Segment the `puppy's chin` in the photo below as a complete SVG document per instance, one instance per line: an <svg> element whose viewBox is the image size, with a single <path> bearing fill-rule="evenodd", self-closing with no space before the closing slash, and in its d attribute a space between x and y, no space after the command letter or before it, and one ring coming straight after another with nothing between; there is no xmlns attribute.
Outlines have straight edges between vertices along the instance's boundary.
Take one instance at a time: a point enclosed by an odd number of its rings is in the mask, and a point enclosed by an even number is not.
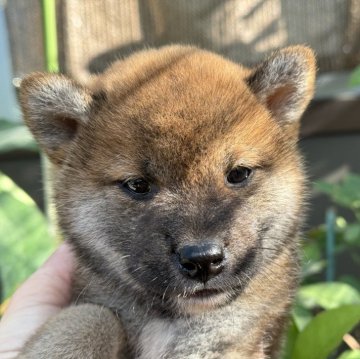
<svg viewBox="0 0 360 359"><path fill-rule="evenodd" d="M199 291L198 293L186 296L178 296L174 298L175 305L178 311L183 314L188 315L195 315L200 314L211 311L228 304L234 299L234 293L230 294L229 292L213 292Z"/></svg>

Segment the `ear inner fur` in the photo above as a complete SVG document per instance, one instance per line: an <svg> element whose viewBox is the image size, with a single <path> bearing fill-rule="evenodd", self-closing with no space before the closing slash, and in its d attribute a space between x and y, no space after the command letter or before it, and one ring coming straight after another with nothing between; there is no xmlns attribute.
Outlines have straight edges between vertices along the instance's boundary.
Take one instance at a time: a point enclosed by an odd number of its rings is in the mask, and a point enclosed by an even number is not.
<svg viewBox="0 0 360 359"><path fill-rule="evenodd" d="M255 69L247 80L249 87L259 99L279 122L281 124L290 124L298 121L309 102L313 94L316 68L314 56L312 50L303 46L294 46L277 51Z"/></svg>
<svg viewBox="0 0 360 359"><path fill-rule="evenodd" d="M88 90L64 76L51 74L35 73L22 80L20 91L20 99L25 121L34 135L41 147L48 155L51 161L58 164L62 162L66 156L66 149L74 139L79 126L83 125L86 123L92 99Z"/></svg>

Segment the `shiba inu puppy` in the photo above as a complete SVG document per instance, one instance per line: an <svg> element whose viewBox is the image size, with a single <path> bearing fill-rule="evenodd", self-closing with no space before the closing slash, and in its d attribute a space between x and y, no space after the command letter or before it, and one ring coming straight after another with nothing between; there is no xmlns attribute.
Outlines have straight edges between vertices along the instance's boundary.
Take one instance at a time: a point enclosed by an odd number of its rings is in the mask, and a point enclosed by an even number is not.
<svg viewBox="0 0 360 359"><path fill-rule="evenodd" d="M21 86L21 101L26 123L55 167L54 200L63 237L70 243L77 258L77 268L74 277L74 305L64 310L40 329L24 348L21 358L135 358L141 359L228 358L278 358L288 313L298 282L299 265L298 244L304 206L304 180L302 160L297 148L299 120L313 94L316 61L311 50L301 46L289 47L275 53L254 69L249 69L211 53L190 46L169 46L156 50L147 50L115 63L104 73L95 77L85 87L62 75L35 73L24 79Z"/></svg>

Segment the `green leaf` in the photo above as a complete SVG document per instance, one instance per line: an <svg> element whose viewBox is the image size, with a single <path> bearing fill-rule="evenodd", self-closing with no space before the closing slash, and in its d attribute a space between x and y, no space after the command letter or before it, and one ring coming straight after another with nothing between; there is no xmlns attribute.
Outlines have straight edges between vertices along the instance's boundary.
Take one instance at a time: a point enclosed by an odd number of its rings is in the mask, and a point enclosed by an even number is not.
<svg viewBox="0 0 360 359"><path fill-rule="evenodd" d="M32 136L26 126L19 124L15 124L4 120L0 120L0 152L7 152L13 150L26 150L37 151L37 146Z"/></svg>
<svg viewBox="0 0 360 359"><path fill-rule="evenodd" d="M350 244L353 244L360 245L360 223L353 223L347 225L344 231L344 240Z"/></svg>
<svg viewBox="0 0 360 359"><path fill-rule="evenodd" d="M326 264L323 258L323 252L321 248L325 240L325 235L321 228L317 228L308 233L308 238L304 241L303 252L302 277L305 278L310 276L321 272L325 268Z"/></svg>
<svg viewBox="0 0 360 359"><path fill-rule="evenodd" d="M335 282L329 283L320 283L302 286L298 292L298 300L300 304L307 308L313 308L317 306L320 306L325 309L332 309L343 305L352 304L360 304L360 293L356 289L345 283Z"/></svg>
<svg viewBox="0 0 360 359"><path fill-rule="evenodd" d="M359 292L360 292L360 279L352 275L343 275L338 278L338 280L341 282L346 283L353 287L354 288Z"/></svg>
<svg viewBox="0 0 360 359"><path fill-rule="evenodd" d="M353 206L356 208L360 208L360 176L355 174L348 174L343 181L340 186L342 194L347 195L353 199Z"/></svg>
<svg viewBox="0 0 360 359"><path fill-rule="evenodd" d="M355 68L350 75L349 82L349 86L351 87L355 87L360 85L360 66L359 66Z"/></svg>
<svg viewBox="0 0 360 359"><path fill-rule="evenodd" d="M350 351L346 351L341 354L337 359L360 359L360 350L352 350Z"/></svg>
<svg viewBox="0 0 360 359"><path fill-rule="evenodd" d="M320 230L315 231L310 232L313 236L316 232L316 237L311 237L313 238L304 240L303 253L304 261L317 261L322 259L322 251L319 246L325 243L325 233Z"/></svg>
<svg viewBox="0 0 360 359"><path fill-rule="evenodd" d="M292 359L326 359L329 354L341 343L343 335L350 331L360 320L360 305L349 305L322 312L315 317L298 336L295 343Z"/></svg>
<svg viewBox="0 0 360 359"><path fill-rule="evenodd" d="M0 118L0 131L3 131L1 130L12 128L13 126L18 125L12 121L2 118Z"/></svg>
<svg viewBox="0 0 360 359"><path fill-rule="evenodd" d="M310 311L303 307L298 304L296 304L293 309L292 312L292 317L295 324L298 330L298 331L302 331L308 324L313 318L313 317Z"/></svg>
<svg viewBox="0 0 360 359"><path fill-rule="evenodd" d="M49 234L47 222L45 218L31 198L14 183L11 179L0 173L0 226L1 230L0 253L0 273L3 284L2 292L3 299L9 297L20 283L26 279L32 272L38 268L55 248L56 244Z"/></svg>
<svg viewBox="0 0 360 359"><path fill-rule="evenodd" d="M335 191L337 187L337 184L334 184L322 181L318 181L314 183L314 189L320 192L330 195L332 195Z"/></svg>
<svg viewBox="0 0 360 359"><path fill-rule="evenodd" d="M285 345L281 359L291 359L291 354L293 350L299 331L296 326L294 322L295 321L291 321L290 325L289 325L286 337L286 341Z"/></svg>
<svg viewBox="0 0 360 359"><path fill-rule="evenodd" d="M311 261L307 261L303 263L302 270L302 277L303 279L320 273L326 266L326 261L324 260L320 261L316 261L316 262Z"/></svg>
<svg viewBox="0 0 360 359"><path fill-rule="evenodd" d="M347 208L350 208L354 210L360 210L360 176L353 174L348 174L340 184L331 184L324 182L319 182L315 183L315 189L327 194L331 197L334 202Z"/></svg>

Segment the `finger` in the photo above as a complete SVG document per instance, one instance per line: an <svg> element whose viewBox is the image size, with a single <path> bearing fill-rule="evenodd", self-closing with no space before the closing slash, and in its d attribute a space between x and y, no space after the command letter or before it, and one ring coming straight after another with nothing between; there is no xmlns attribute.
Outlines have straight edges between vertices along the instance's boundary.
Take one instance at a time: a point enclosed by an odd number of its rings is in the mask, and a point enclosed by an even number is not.
<svg viewBox="0 0 360 359"><path fill-rule="evenodd" d="M30 276L28 280L22 284L12 297L7 312L11 312L26 307L37 305L52 305L58 307L63 307L69 303L71 292L71 276L73 268L73 257L70 249L68 245L64 243L60 246L38 270L34 274Z"/></svg>
<svg viewBox="0 0 360 359"><path fill-rule="evenodd" d="M18 351L35 331L49 318L54 315L69 303L71 295L71 277L73 269L73 257L68 244L62 244L46 262L15 292L3 317L0 323L0 350L1 358L5 357L5 352L11 354L13 350Z"/></svg>

